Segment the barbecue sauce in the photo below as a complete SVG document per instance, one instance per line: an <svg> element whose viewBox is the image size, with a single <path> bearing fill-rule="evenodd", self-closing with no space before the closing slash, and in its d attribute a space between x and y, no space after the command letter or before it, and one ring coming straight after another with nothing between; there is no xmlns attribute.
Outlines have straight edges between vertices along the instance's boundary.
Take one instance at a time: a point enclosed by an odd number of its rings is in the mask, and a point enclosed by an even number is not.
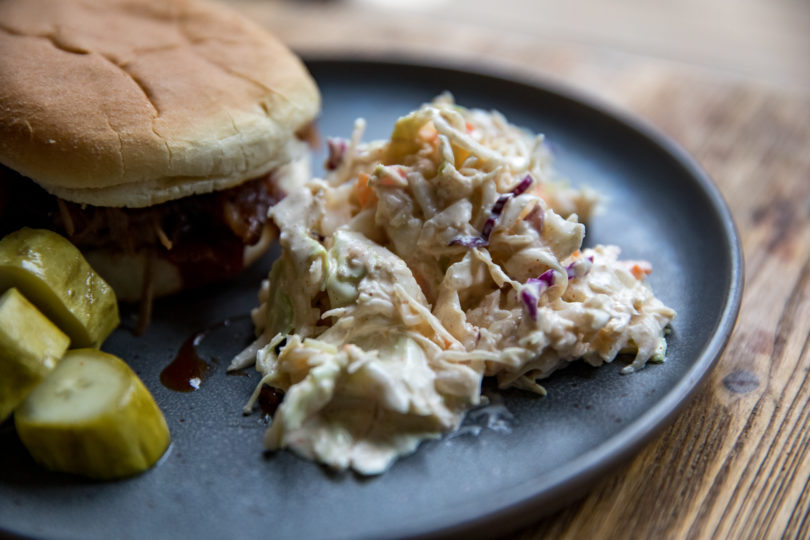
<svg viewBox="0 0 810 540"><path fill-rule="evenodd" d="M181 392L191 392L198 389L207 376L211 374L214 366L202 359L198 352L198 348L203 340L220 329L228 327L234 322L247 319L250 315L243 315L221 321L190 335L183 343L171 363L162 370L160 377L161 382L166 388ZM212 359L215 364L217 359Z"/></svg>
<svg viewBox="0 0 810 540"><path fill-rule="evenodd" d="M189 336L182 345L173 361L161 372L160 379L164 386L172 390L182 392L191 392L199 389L202 382L211 369L211 365L204 361L197 352L197 347L206 335L206 331L201 331Z"/></svg>
<svg viewBox="0 0 810 540"><path fill-rule="evenodd" d="M283 399L284 393L282 390L268 386L263 385L260 391L257 399L257 403L262 411L263 416L267 419L272 418Z"/></svg>

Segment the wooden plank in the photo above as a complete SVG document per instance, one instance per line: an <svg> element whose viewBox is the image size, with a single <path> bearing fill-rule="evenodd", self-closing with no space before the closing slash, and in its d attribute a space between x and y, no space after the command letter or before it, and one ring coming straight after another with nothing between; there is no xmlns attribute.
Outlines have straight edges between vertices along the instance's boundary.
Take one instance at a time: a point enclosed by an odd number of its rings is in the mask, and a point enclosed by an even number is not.
<svg viewBox="0 0 810 540"><path fill-rule="evenodd" d="M641 0L621 0L609 2L594 0L504 0L494 3L489 0L400 1L386 0L358 0L289 2L281 1L230 0L237 8L257 18L297 48L308 49L328 42L344 46L375 43L378 47L398 49L421 45L434 53L448 48L447 33L462 30L466 35L464 40L475 43L529 40L540 44L595 48L686 63L803 91L810 89L810 11L805 3L793 0L713 0L708 2L697 0L664 3ZM451 46L462 44L456 35L449 40Z"/></svg>

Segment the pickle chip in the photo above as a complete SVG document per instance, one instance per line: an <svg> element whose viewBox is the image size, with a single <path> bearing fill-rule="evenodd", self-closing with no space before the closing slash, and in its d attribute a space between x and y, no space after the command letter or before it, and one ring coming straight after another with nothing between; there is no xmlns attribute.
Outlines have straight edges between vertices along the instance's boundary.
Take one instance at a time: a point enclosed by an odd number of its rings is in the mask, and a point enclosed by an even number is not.
<svg viewBox="0 0 810 540"><path fill-rule="evenodd" d="M115 356L95 349L70 350L50 374L32 391L15 412L14 418L19 437L35 460L49 469L101 479L112 479L130 476L148 470L163 455L170 443L170 434L164 417L148 390L127 364Z"/></svg>
<svg viewBox="0 0 810 540"><path fill-rule="evenodd" d="M0 292L15 287L46 316L71 338L71 348L98 347L120 322L116 297L113 290L90 266L76 247L63 237L51 231L25 228L6 236L0 242Z"/></svg>
<svg viewBox="0 0 810 540"><path fill-rule="evenodd" d="M8 290L0 296L0 422L6 419L10 414L48 373L52 371L67 349L70 339L34 306L17 290L13 288Z"/></svg>

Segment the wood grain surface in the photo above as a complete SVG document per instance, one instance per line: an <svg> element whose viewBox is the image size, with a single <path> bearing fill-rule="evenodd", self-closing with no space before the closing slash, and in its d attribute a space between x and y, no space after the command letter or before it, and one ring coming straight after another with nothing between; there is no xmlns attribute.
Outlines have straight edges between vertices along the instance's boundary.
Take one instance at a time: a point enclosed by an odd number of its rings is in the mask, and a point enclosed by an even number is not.
<svg viewBox="0 0 810 540"><path fill-rule="evenodd" d="M567 39L564 31L532 33L525 25L512 33L501 23L492 25L485 9L466 11L459 18L436 17L436 8L391 11L357 2L261 2L244 0L231 2L303 54L395 54L417 59L451 61L476 69L494 65L521 75L552 77L640 116L676 140L706 168L728 202L740 233L746 265L743 304L733 337L708 382L675 422L627 464L599 483L585 498L515 534L519 538L810 538L810 266L810 85L805 77L807 50L778 49L792 33L770 28L772 41L759 29L764 48L756 62L771 49L792 75L775 81L767 70L735 69L734 61L719 66L689 61L690 43L684 55L645 53L643 39L630 48L615 47L609 38ZM541 17L522 1L527 17Z"/></svg>
<svg viewBox="0 0 810 540"><path fill-rule="evenodd" d="M810 330L810 116L810 102L733 83L708 81L706 77L677 73L646 73L642 68L632 89L625 92L625 104L663 129L693 154L715 179L730 206L741 235L746 265L744 300L734 335L705 388L678 420L620 472L602 482L586 499L525 532L523 538L624 538L628 533L641 538L753 538L808 537L810 533L810 358L807 347Z"/></svg>

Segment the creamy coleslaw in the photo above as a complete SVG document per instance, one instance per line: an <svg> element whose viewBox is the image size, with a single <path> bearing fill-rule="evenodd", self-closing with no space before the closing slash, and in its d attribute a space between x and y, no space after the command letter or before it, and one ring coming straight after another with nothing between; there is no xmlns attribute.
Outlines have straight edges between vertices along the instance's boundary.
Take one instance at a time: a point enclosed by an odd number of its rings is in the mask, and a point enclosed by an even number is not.
<svg viewBox="0 0 810 540"><path fill-rule="evenodd" d="M362 142L363 120L357 120L352 140L330 139L326 178L314 179L272 208L269 214L280 230L281 254L259 292L260 305L252 314L259 339L231 363L234 370L254 364L264 377L247 407L249 411L262 384L278 388L286 393L266 433L265 444L268 449L285 448L338 469L351 468L363 474L380 474L399 456L414 451L420 442L456 430L469 410L481 403L482 378L495 376L501 388L513 387L544 394L538 381L578 358L596 366L611 361L620 353L635 354L624 373L643 368L648 361L663 362L666 353L665 328L676 314L655 297L643 278L652 270L648 262L619 260L619 247L605 245L582 250L586 221L596 207L597 195L588 189L574 189L556 175L546 140L508 123L499 113L460 107L446 94L397 121L390 140Z"/></svg>

